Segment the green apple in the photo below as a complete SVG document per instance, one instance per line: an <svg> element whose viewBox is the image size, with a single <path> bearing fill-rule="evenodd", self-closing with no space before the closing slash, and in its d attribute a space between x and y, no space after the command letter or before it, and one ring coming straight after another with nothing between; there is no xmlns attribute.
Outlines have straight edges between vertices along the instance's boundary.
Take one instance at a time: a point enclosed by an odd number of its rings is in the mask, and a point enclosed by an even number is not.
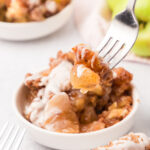
<svg viewBox="0 0 150 150"><path fill-rule="evenodd" d="M150 21L150 0L137 0L136 6L135 9L135 13L138 19L142 21ZM120 12L125 9L128 3L128 0L107 0L108 5L111 10L113 14L113 17Z"/></svg>
<svg viewBox="0 0 150 150"><path fill-rule="evenodd" d="M116 15L117 14L124 10L127 4L128 3L124 0L121 0L118 5L117 4L115 8L112 12L112 17L114 18Z"/></svg>
<svg viewBox="0 0 150 150"><path fill-rule="evenodd" d="M137 0L136 6L135 9L136 16L139 22L140 26L139 34L136 42L132 50L136 55L141 56L150 56L150 0ZM117 14L126 8L128 1L129 0L107 0L108 6L112 12L112 18Z"/></svg>
<svg viewBox="0 0 150 150"><path fill-rule="evenodd" d="M148 23L147 23L145 27L142 29L140 29L139 33L138 38L132 50L136 55L141 56L145 56L143 57L150 56L150 22Z"/></svg>
<svg viewBox="0 0 150 150"><path fill-rule="evenodd" d="M120 3L122 0L107 0L108 7L113 11L114 11L117 5L116 4L119 3L118 5L120 5Z"/></svg>
<svg viewBox="0 0 150 150"><path fill-rule="evenodd" d="M139 20L146 21L144 22L150 21L150 0L137 0L136 6L135 9L135 13L138 19Z"/></svg>

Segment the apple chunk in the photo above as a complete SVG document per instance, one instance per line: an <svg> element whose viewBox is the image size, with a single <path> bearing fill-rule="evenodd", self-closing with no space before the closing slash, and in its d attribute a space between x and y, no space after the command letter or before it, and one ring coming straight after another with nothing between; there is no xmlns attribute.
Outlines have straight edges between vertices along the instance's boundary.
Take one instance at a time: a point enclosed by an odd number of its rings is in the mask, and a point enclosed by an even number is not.
<svg viewBox="0 0 150 150"><path fill-rule="evenodd" d="M44 113L44 124L43 128L46 128L47 130L59 132L68 133L78 133L79 131L79 126L78 119L75 112L73 110L71 103L67 94L65 93L60 93L60 94L53 96L49 101L45 108Z"/></svg>
<svg viewBox="0 0 150 150"><path fill-rule="evenodd" d="M99 95L103 94L102 93L102 87L100 85L100 76L89 68L88 68L83 65L79 64L80 65L75 65L72 70L71 73L71 83L74 89L81 89L79 90L83 93L87 93L88 91L93 92Z"/></svg>

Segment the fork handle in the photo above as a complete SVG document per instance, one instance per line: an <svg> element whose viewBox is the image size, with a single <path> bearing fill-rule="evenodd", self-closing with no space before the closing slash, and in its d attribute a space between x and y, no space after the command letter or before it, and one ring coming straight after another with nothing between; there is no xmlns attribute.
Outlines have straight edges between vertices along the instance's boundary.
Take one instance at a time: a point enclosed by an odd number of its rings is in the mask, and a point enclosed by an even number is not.
<svg viewBox="0 0 150 150"><path fill-rule="evenodd" d="M136 2L136 0L129 0L128 2L127 9L132 10L130 11L134 11Z"/></svg>

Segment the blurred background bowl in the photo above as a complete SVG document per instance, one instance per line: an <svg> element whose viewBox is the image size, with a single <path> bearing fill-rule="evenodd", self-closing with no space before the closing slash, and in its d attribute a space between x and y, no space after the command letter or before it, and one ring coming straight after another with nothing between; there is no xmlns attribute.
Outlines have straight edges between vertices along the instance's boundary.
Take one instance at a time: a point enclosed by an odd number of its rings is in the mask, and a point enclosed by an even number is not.
<svg viewBox="0 0 150 150"><path fill-rule="evenodd" d="M13 41L23 41L37 39L48 35L54 32L60 28L67 23L72 14L73 8L72 0L63 10L55 15L48 18L43 21L37 22L18 23L14 23L0 22L0 39L8 40Z"/></svg>

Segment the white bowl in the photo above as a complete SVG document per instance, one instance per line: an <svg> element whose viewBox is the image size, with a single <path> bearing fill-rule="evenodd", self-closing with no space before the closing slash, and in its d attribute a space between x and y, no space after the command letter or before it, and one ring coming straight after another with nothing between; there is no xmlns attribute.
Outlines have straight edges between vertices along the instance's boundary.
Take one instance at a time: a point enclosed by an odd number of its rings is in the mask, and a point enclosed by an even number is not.
<svg viewBox="0 0 150 150"><path fill-rule="evenodd" d="M137 111L139 103L139 98L135 89L135 87L133 91L133 97L134 101L133 104L133 108L129 115L123 120L116 124L110 127L97 131L88 133L76 134L70 134L53 132L43 129L34 125L25 119L22 112L24 105L25 100L26 102L26 96L28 92L28 89L22 84L17 91L14 98L14 109L17 117L20 122L27 130L34 140L40 144L51 148L66 150L85 150L97 147L98 146L106 144L111 141L116 139L128 132L132 126L134 122L135 115Z"/></svg>
<svg viewBox="0 0 150 150"><path fill-rule="evenodd" d="M60 28L68 21L71 16L73 8L73 5L71 0L71 3L66 6L62 11L55 15L48 18L43 21L37 22L17 23L14 23L0 22L0 38L6 40L16 41L20 41L31 40L43 37L44 36L48 35L54 32Z"/></svg>

